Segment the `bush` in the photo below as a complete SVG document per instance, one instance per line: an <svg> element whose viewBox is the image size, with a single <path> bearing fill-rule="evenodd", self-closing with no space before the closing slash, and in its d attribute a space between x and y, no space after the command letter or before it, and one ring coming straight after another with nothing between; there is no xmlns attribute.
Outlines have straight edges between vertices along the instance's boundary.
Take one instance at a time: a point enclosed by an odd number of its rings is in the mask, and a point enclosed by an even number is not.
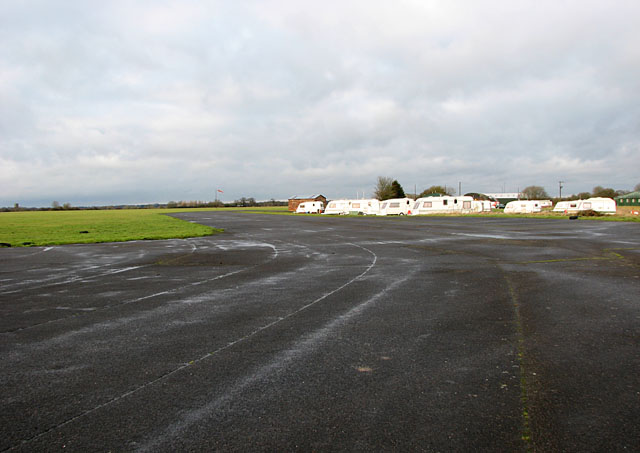
<svg viewBox="0 0 640 453"><path fill-rule="evenodd" d="M601 216L605 215L601 213L593 210L585 210L579 212L579 215L585 217L595 217Z"/></svg>

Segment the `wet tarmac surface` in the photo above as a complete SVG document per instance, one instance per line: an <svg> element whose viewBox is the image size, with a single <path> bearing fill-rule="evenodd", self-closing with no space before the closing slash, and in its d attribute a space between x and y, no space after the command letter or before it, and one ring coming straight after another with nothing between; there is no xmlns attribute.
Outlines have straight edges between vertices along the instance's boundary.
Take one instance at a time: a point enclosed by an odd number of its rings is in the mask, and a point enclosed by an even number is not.
<svg viewBox="0 0 640 453"><path fill-rule="evenodd" d="M0 451L370 451L639 451L640 435L640 224L589 221L480 218L340 218L232 213L196 212L178 216L226 230L224 234L196 239L13 249L0 249L1 371Z"/></svg>

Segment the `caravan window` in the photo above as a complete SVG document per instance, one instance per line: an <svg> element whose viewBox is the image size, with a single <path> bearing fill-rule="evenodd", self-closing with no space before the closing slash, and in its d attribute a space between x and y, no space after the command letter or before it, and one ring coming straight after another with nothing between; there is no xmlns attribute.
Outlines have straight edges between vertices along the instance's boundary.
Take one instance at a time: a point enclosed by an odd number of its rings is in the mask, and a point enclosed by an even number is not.
<svg viewBox="0 0 640 453"><path fill-rule="evenodd" d="M471 201L463 201L463 209L471 209Z"/></svg>
<svg viewBox="0 0 640 453"><path fill-rule="evenodd" d="M423 203L423 207L427 208L431 208L432 206L432 202L430 201Z"/></svg>
<svg viewBox="0 0 640 453"><path fill-rule="evenodd" d="M387 204L388 203L384 203L381 205L381 209L385 209Z"/></svg>
<svg viewBox="0 0 640 453"><path fill-rule="evenodd" d="M448 205L448 200L444 199L446 200L443 200L443 205L446 205L444 206Z"/></svg>
<svg viewBox="0 0 640 453"><path fill-rule="evenodd" d="M419 209L420 202L416 202L414 205L413 209L415 210Z"/></svg>
<svg viewBox="0 0 640 453"><path fill-rule="evenodd" d="M335 208L336 204L333 202L331 202L328 207L331 208Z"/></svg>
<svg viewBox="0 0 640 453"><path fill-rule="evenodd" d="M584 208L587 209L591 209L591 202L585 202L584 204Z"/></svg>
<svg viewBox="0 0 640 453"><path fill-rule="evenodd" d="M360 203L354 203L353 202L352 207L356 208L360 208Z"/></svg>
<svg viewBox="0 0 640 453"><path fill-rule="evenodd" d="M399 208L400 204L399 202L391 202L393 203L389 203L389 208Z"/></svg>

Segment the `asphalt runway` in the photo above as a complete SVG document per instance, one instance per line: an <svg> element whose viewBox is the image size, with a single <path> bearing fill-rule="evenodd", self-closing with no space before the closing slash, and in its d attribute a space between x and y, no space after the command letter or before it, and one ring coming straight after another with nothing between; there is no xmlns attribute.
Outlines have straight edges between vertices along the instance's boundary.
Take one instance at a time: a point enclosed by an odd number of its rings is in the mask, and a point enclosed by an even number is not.
<svg viewBox="0 0 640 453"><path fill-rule="evenodd" d="M481 218L341 218L234 213L193 212L178 217L227 230L221 235L196 239L30 248L0 249L1 369L0 451L458 451L639 451L640 443L640 223L557 220Z"/></svg>

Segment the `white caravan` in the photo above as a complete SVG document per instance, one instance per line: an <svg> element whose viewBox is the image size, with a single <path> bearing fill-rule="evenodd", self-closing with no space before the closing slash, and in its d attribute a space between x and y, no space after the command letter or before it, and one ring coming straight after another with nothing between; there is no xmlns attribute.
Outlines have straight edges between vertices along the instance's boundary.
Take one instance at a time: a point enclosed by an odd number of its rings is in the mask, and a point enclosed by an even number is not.
<svg viewBox="0 0 640 453"><path fill-rule="evenodd" d="M491 209L490 203L485 203L481 200L475 200L470 196L461 196L457 197L453 196L433 196L431 197L425 197L417 199L412 210L412 215L438 214L441 213L469 213L480 212Z"/></svg>
<svg viewBox="0 0 640 453"><path fill-rule="evenodd" d="M414 200L410 198L400 198L398 199L390 199L380 202L380 208L377 214L382 216L391 215L406 215L411 214L411 210L414 202Z"/></svg>
<svg viewBox="0 0 640 453"><path fill-rule="evenodd" d="M379 212L380 204L379 200L375 199L354 199L352 200L348 200L349 204L348 210L350 214L375 215Z"/></svg>
<svg viewBox="0 0 640 453"><path fill-rule="evenodd" d="M324 208L323 202L319 201L314 201L312 202L306 202L300 203L296 209L295 213L313 213L315 214L323 212Z"/></svg>
<svg viewBox="0 0 640 453"><path fill-rule="evenodd" d="M602 213L611 214L615 214L617 209L616 202L610 198L605 198L597 197L584 200L562 201L557 203L553 210L555 212L573 213L586 210L591 210Z"/></svg>
<svg viewBox="0 0 640 453"><path fill-rule="evenodd" d="M323 214L332 215L344 215L349 214L349 200L342 199L340 200L333 200L329 202Z"/></svg>
<svg viewBox="0 0 640 453"><path fill-rule="evenodd" d="M542 200L515 200L507 203L504 209L504 213L528 213L541 212L542 206Z"/></svg>

